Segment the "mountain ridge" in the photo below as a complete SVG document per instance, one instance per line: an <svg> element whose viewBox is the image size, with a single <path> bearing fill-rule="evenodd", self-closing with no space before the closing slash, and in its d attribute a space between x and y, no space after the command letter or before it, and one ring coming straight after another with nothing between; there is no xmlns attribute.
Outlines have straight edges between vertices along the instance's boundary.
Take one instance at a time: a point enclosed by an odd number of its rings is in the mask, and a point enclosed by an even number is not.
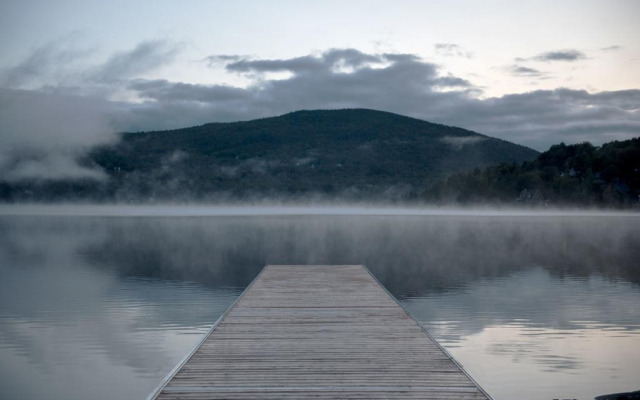
<svg viewBox="0 0 640 400"><path fill-rule="evenodd" d="M43 189L42 184L31 183L30 192L40 191L35 197L62 197L79 193L97 199L119 200L210 199L222 194L231 198L241 198L246 196L301 197L311 194L358 199L379 198L402 199L415 198L430 185L452 174L506 162L520 162L534 159L539 152L528 148L461 128L447 126L388 112L365 109L342 109L338 110L300 110L278 116L238 122L215 122L192 127L171 130L122 133L119 143L94 149L82 162L96 166L108 175L107 182L69 183L70 188Z"/></svg>

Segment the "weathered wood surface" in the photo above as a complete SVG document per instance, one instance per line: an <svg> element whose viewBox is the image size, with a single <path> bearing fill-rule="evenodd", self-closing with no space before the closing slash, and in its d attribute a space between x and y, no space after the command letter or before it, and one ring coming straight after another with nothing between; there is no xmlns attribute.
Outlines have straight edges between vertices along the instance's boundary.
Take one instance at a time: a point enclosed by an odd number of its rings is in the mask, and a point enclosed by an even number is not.
<svg viewBox="0 0 640 400"><path fill-rule="evenodd" d="M271 265L266 267L190 357L152 398L165 400L188 399L432 399L485 399L489 398L376 281L362 265L325 266L287 266Z"/></svg>

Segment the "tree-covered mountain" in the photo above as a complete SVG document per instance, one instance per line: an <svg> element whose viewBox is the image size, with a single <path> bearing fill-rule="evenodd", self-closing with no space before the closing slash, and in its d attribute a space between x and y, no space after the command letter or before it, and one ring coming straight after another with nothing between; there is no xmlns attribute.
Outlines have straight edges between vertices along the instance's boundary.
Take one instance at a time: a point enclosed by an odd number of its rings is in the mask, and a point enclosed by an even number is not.
<svg viewBox="0 0 640 400"><path fill-rule="evenodd" d="M588 143L572 145L559 144L540 154L536 160L519 163L508 163L483 169L475 169L470 172L455 174L425 193L425 200L438 203L501 203L538 205L613 206L621 207L638 206L640 198L640 137L625 141L615 141L596 147Z"/></svg>
<svg viewBox="0 0 640 400"><path fill-rule="evenodd" d="M436 124L391 113L364 109L300 111L281 116L243 122L209 124L183 129L149 132L124 133L115 145L94 149L82 162L106 171L108 178L103 181L39 181L3 182L0 187L0 196L5 200L56 200L66 198L101 200L204 200L220 198L274 197L303 198L313 195L325 198L341 198L365 200L404 199L418 198L428 187L452 174L497 164L533 160L539 154L532 149L463 129Z"/></svg>

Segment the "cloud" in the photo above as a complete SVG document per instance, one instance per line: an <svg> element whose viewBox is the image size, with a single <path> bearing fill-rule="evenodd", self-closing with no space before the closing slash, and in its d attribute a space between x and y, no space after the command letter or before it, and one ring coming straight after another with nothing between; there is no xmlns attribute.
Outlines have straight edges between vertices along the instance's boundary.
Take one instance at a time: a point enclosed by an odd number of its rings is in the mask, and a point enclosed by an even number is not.
<svg viewBox="0 0 640 400"><path fill-rule="evenodd" d="M120 52L111 56L104 64L95 69L91 77L94 80L107 83L119 80L135 77L154 70L172 62L181 49L180 44L166 41L167 40L154 40L140 43L131 50Z"/></svg>
<svg viewBox="0 0 640 400"><path fill-rule="evenodd" d="M464 79L453 76L447 76L445 77L441 77L434 80L434 87L444 87L455 88L453 87L462 88L471 88L474 86L469 81ZM477 88L474 89L478 90Z"/></svg>
<svg viewBox="0 0 640 400"><path fill-rule="evenodd" d="M260 73L271 72L283 72L287 71L295 73L319 71L318 70L323 70L326 64L323 60L310 56L306 56L285 60L243 60L235 61L226 65L226 70L234 72L256 72Z"/></svg>
<svg viewBox="0 0 640 400"><path fill-rule="evenodd" d="M408 60L413 61L417 60L414 56L403 54L367 54L355 49L330 49L317 56L310 55L288 59L262 60L255 60L243 58L235 59L229 56L225 56L222 60L231 60L225 65L226 70L231 72L252 73L287 72L294 74L340 71L344 72L372 66L378 64L399 62ZM218 55L206 58L208 59L221 60Z"/></svg>
<svg viewBox="0 0 640 400"><path fill-rule="evenodd" d="M621 50L622 48L622 46L617 45L613 45L611 46L606 47L599 49L602 51L608 52Z"/></svg>
<svg viewBox="0 0 640 400"><path fill-rule="evenodd" d="M478 136L446 136L441 139L441 141L452 146L454 149L459 150L466 146L476 144L483 141L487 139L486 137Z"/></svg>
<svg viewBox="0 0 640 400"><path fill-rule="evenodd" d="M543 75L542 72L536 69L528 67L517 65L513 65L506 68L505 69L511 74L515 76L537 77Z"/></svg>
<svg viewBox="0 0 640 400"><path fill-rule="evenodd" d="M101 180L106 178L106 174L100 169L83 166L79 165L77 159L80 155L67 152L62 153L54 152L49 153L41 153L31 157L27 156L18 157L12 160L5 160L4 165L0 165L0 169L2 173L2 180L8 181L33 180L78 179L84 179Z"/></svg>
<svg viewBox="0 0 640 400"><path fill-rule="evenodd" d="M515 60L516 62L529 61L552 62L562 61L567 62L572 62L582 60L587 58L585 54L579 50L571 49L562 50L552 51L542 53L530 58L516 58Z"/></svg>
<svg viewBox="0 0 640 400"><path fill-rule="evenodd" d="M301 109L362 107L383 109L403 114L425 107L425 102L433 104L450 99L469 96L469 91L475 89L469 81L450 75L442 76L435 64L425 62L413 55L403 54L366 54L354 49L333 49L321 54L285 59L247 60L233 61L225 65L225 71L240 73L290 72L290 77L282 79L255 78L252 84L245 88L216 85L193 85L176 82L139 80L131 83L129 89L135 91L139 97L150 101L135 107L128 116L129 121L135 123L136 129L156 127L178 127L190 120L187 125L216 121L243 120L280 114Z"/></svg>
<svg viewBox="0 0 640 400"><path fill-rule="evenodd" d="M83 165L78 161L86 151L95 145L108 143L115 140L115 134L109 122L108 114L114 110L114 104L102 99L41 93L22 90L0 89L0 180L68 178L103 178L103 173L89 165Z"/></svg>
<svg viewBox="0 0 640 400"><path fill-rule="evenodd" d="M209 67L218 67L225 64L232 62L240 61L241 60L250 58L249 56L231 55L213 55L204 58L204 59L200 60L205 63Z"/></svg>
<svg viewBox="0 0 640 400"><path fill-rule="evenodd" d="M101 64L90 64L92 52L81 45L79 34L74 34L36 48L25 60L0 72L0 180L77 178L100 179L105 176L103 172L90 165L84 165L79 161L89 148L116 140L115 130L124 127L121 121L135 105L109 101L112 95L125 89L130 80L172 62L180 48L179 44L162 40L141 42L132 49L114 54Z"/></svg>
<svg viewBox="0 0 640 400"><path fill-rule="evenodd" d="M0 86L7 88L34 88L45 84L52 85L65 85L72 69L82 68L80 65L93 51L82 45L79 33L74 33L50 42L37 48L22 61L14 66L0 70Z"/></svg>
<svg viewBox="0 0 640 400"><path fill-rule="evenodd" d="M436 54L447 57L460 57L471 58L474 53L467 51L459 45L450 43L438 43L434 45Z"/></svg>
<svg viewBox="0 0 640 400"><path fill-rule="evenodd" d="M9 88L71 92L84 94L99 93L107 95L120 89L115 83L142 76L172 62L181 50L182 44L164 40L157 40L141 42L133 48L113 54L105 61L99 64L91 63L94 52L81 44L79 38L74 34L59 40L52 41L36 49L23 61L0 72L0 87Z"/></svg>
<svg viewBox="0 0 640 400"><path fill-rule="evenodd" d="M497 98L469 101L454 108L456 113L462 116L461 125L466 126L468 122L479 132L531 146L541 150L546 149L549 145L563 141L570 143L588 141L597 144L612 140L621 140L640 135L640 90L634 90L603 92L591 94L583 90L556 89L554 90L540 90L527 93L507 95ZM452 119L454 115L447 115L446 120Z"/></svg>
<svg viewBox="0 0 640 400"><path fill-rule="evenodd" d="M164 80L134 80L129 83L128 89L137 92L142 98L159 101L172 102L180 101L210 103L217 103L241 101L249 101L251 96L249 92L241 88L223 85L201 85L182 83L175 83Z"/></svg>

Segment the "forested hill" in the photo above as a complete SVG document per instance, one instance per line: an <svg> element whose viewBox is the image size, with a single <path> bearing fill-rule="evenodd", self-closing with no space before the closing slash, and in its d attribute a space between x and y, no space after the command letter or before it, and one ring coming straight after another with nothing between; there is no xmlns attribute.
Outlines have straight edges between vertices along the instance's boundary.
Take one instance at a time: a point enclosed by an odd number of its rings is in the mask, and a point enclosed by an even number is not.
<svg viewBox="0 0 640 400"><path fill-rule="evenodd" d="M302 198L312 194L327 198L370 199L399 199L416 198L432 184L454 173L507 162L520 162L534 159L539 154L532 149L463 129L436 124L391 113L364 109L300 111L277 117L235 123L212 123L195 127L165 131L125 133L116 145L93 150L86 162L104 170L109 175L106 182L26 182L5 184L1 195L6 199L19 200L26 193L35 198L56 200L65 196L112 200L207 200L222 196L230 198L251 197L281 197Z"/></svg>
<svg viewBox="0 0 640 400"><path fill-rule="evenodd" d="M425 193L424 201L439 203L486 204L516 204L540 206L573 206L640 207L640 137L625 141L614 141L597 147L587 143L572 145L559 144L553 146L532 162L510 163L453 175Z"/></svg>

